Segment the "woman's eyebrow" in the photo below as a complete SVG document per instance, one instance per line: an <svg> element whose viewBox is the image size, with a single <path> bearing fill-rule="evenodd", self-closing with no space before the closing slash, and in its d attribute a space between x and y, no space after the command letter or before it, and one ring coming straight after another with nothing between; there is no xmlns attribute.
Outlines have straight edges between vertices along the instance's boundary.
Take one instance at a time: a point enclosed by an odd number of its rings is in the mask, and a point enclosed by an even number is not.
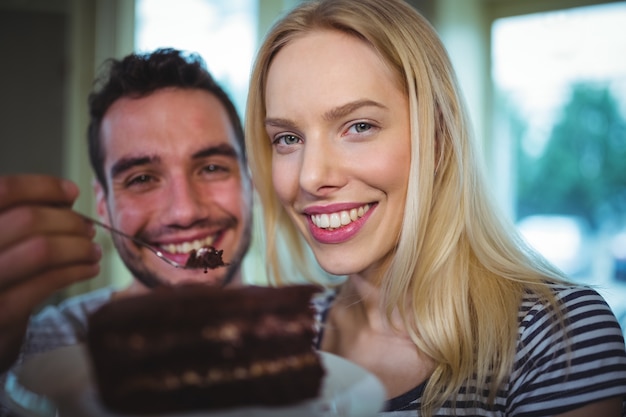
<svg viewBox="0 0 626 417"><path fill-rule="evenodd" d="M387 107L382 104L372 100L366 99L361 99L333 108L323 114L323 119L329 121L335 120L346 116L360 108L371 106L383 109L387 109ZM288 119L280 118L265 118L265 126L272 126L290 129L291 130L295 130L297 126L293 122Z"/></svg>
<svg viewBox="0 0 626 417"><path fill-rule="evenodd" d="M347 103L343 105L333 108L328 111L324 113L323 118L328 121L335 120L344 117L357 110L363 107L367 107L371 106L376 107L383 109L387 109L387 107L375 101L367 99L362 99Z"/></svg>
<svg viewBox="0 0 626 417"><path fill-rule="evenodd" d="M297 125L288 119L280 118L266 118L265 121L265 127L270 126L284 128L291 130L295 130Z"/></svg>

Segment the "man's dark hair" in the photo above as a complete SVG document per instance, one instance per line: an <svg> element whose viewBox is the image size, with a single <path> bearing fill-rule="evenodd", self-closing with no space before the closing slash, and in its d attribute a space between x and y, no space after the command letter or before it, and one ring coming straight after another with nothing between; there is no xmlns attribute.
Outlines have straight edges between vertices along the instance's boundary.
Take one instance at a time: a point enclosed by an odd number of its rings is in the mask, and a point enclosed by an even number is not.
<svg viewBox="0 0 626 417"><path fill-rule="evenodd" d="M215 96L224 106L227 112L241 150L242 163L246 162L242 123L234 105L226 93L216 82L208 71L202 58L196 54L190 53L186 54L178 50L168 48L158 49L151 53L140 54L136 53L127 56L121 60L111 59L106 62L104 73L96 79L93 90L88 99L90 119L88 130L88 146L90 162L97 179L107 193L108 191L104 169L105 156L100 139L100 130L103 117L112 104L119 99L125 97L141 98L162 88L173 87L205 90Z"/></svg>

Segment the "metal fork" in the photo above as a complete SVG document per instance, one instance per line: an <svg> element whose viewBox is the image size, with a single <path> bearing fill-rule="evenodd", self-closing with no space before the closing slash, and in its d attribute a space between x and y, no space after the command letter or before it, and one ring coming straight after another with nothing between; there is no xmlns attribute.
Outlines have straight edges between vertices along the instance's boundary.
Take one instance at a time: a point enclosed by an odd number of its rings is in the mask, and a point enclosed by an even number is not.
<svg viewBox="0 0 626 417"><path fill-rule="evenodd" d="M159 250L155 247L142 240L135 237L127 234L116 229L100 221L83 214L78 213L82 218L99 226L111 232L123 237L131 240L135 243L146 248L152 252L163 261L176 268L186 269L186 266L178 263L168 258Z"/></svg>

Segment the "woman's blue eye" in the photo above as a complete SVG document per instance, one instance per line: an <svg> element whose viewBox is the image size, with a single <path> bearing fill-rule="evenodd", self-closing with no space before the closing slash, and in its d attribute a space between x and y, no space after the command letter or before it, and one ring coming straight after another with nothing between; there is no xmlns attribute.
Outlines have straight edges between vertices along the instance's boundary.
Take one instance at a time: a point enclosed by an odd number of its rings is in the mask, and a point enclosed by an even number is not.
<svg viewBox="0 0 626 417"><path fill-rule="evenodd" d="M371 129L372 126L368 123L362 122L360 122L353 125L354 130L358 133L361 133Z"/></svg>
<svg viewBox="0 0 626 417"><path fill-rule="evenodd" d="M293 135L285 135L278 138L278 142L281 142L286 145L290 145L297 144L299 140L299 138L297 136Z"/></svg>

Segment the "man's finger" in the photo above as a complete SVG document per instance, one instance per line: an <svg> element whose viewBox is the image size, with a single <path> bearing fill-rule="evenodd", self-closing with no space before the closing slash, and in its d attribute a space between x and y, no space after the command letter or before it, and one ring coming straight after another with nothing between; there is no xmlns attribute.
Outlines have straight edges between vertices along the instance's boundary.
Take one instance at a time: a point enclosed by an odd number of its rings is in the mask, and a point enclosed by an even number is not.
<svg viewBox="0 0 626 417"><path fill-rule="evenodd" d="M4 210L18 204L39 204L62 205L71 205L78 195L79 190L75 184L68 180L63 179L47 175L29 174L15 175L0 176L0 211Z"/></svg>

